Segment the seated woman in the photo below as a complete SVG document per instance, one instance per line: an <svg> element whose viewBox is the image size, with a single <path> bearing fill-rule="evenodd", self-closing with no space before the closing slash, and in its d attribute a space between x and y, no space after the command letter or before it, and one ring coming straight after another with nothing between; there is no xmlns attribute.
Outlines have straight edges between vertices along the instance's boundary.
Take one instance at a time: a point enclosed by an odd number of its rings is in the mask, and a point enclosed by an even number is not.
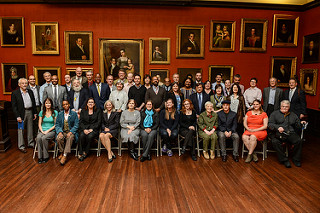
<svg viewBox="0 0 320 213"><path fill-rule="evenodd" d="M171 89L166 95L166 96L165 100L172 99L174 103L174 106L176 106L176 110L179 112L181 109L181 105L184 99L184 95L181 93L180 89L179 84L178 82L174 82L172 85Z"/></svg>
<svg viewBox="0 0 320 213"><path fill-rule="evenodd" d="M109 100L107 101L106 101L104 105L104 109L102 121L102 130L99 137L100 137L101 142L108 152L108 162L111 163L116 157L112 151L111 148L111 143L110 139L114 137L117 137L118 133L120 118L120 114L117 112L115 112L114 107L111 101Z"/></svg>
<svg viewBox="0 0 320 213"><path fill-rule="evenodd" d="M79 129L79 154L78 158L81 162L82 161L86 158L89 152L90 148L90 144L98 137L100 128L101 128L101 121L102 115L101 110L97 108L95 102L93 98L89 98L86 103L86 107L82 110L80 114Z"/></svg>
<svg viewBox="0 0 320 213"><path fill-rule="evenodd" d="M192 103L190 99L185 99L182 104L182 111L181 109L179 124L180 122L180 133L184 138L185 136L184 143L182 149L181 154L184 154L187 146L191 146L191 156L192 160L196 161L197 159L195 152L195 142L194 138L196 129L197 122L196 111L195 111Z"/></svg>
<svg viewBox="0 0 320 213"><path fill-rule="evenodd" d="M159 125L159 118L158 113L153 110L153 105L151 100L148 100L145 105L145 109L141 113L141 120L140 125L141 131L141 137L143 145L143 153L141 158L140 159L141 162L144 162L146 159L151 160L150 150L153 144L154 140L155 137L157 133L157 129Z"/></svg>
<svg viewBox="0 0 320 213"><path fill-rule="evenodd" d="M210 158L213 159L215 158L215 146L217 142L217 135L215 131L217 129L218 125L218 117L216 113L214 112L212 103L208 101L208 102L205 103L205 107L206 111L201 113L198 120L198 124L199 128L198 133L199 131L199 135L203 140L203 154L205 159L209 160L208 147L209 143L211 142Z"/></svg>
<svg viewBox="0 0 320 213"><path fill-rule="evenodd" d="M221 84L217 84L215 87L215 94L210 97L211 104L212 102L213 104L214 112L216 113L222 110L222 101L226 99L224 95L223 88Z"/></svg>
<svg viewBox="0 0 320 213"><path fill-rule="evenodd" d="M137 144L139 140L139 134L140 132L139 127L141 118L140 116L140 112L136 110L135 111L136 105L136 103L133 98L128 101L127 108L127 110L124 110L121 114L120 122L121 128L121 134L122 142L124 143L128 143L128 146L130 157L134 159L134 160L138 160L138 157L134 150L134 144Z"/></svg>
<svg viewBox="0 0 320 213"><path fill-rule="evenodd" d="M38 164L45 163L49 160L48 147L48 142L55 137L55 124L58 113L57 111L53 109L53 101L49 98L45 98L44 103L43 109L39 114L39 118L38 127L39 129L38 134L36 138L36 142L38 147Z"/></svg>
<svg viewBox="0 0 320 213"><path fill-rule="evenodd" d="M181 89L180 88L181 92L183 95L185 99L190 99L190 96L194 93L196 93L195 89L192 88L192 83L193 85L192 79L188 78L187 77L184 81L183 85L184 85Z"/></svg>
<svg viewBox="0 0 320 213"><path fill-rule="evenodd" d="M237 84L233 84L231 87L230 95L226 98L231 102L230 106L230 110L236 113L237 113L237 131L239 135L242 135L243 131L243 119L245 115L245 109L246 111L245 105L245 101L243 96L241 92L240 86Z"/></svg>
<svg viewBox="0 0 320 213"><path fill-rule="evenodd" d="M178 132L179 114L175 108L174 104L172 99L168 99L166 102L166 108L161 111L160 114L160 134L163 140L164 144L162 150L162 152L167 152L168 156L170 157L173 155L171 147L171 144L175 142L178 136Z"/></svg>
<svg viewBox="0 0 320 213"><path fill-rule="evenodd" d="M254 151L257 144L257 141L261 141L265 139L267 136L267 131L266 131L268 124L268 118L267 114L263 111L261 104L261 101L257 100L253 100L253 109L247 112L247 113L244 119L244 126L246 130L242 135L242 139L248 150L248 155L245 161L246 163L250 163L253 159L254 162L258 162L258 158L255 152Z"/></svg>
<svg viewBox="0 0 320 213"><path fill-rule="evenodd" d="M117 112L121 112L125 110L127 105L128 99L128 94L123 90L124 84L124 82L120 80L117 80L116 82L116 86L117 90L112 91L110 95L109 99L112 103L114 107Z"/></svg>

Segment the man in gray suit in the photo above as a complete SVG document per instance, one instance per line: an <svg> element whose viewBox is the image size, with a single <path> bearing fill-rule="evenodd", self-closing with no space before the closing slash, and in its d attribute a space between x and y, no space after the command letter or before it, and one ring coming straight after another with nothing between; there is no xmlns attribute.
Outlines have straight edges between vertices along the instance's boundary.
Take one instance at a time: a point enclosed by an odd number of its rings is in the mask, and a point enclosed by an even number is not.
<svg viewBox="0 0 320 213"><path fill-rule="evenodd" d="M263 109L267 114L269 117L272 112L280 109L280 103L282 100L283 92L284 91L276 86L277 82L277 80L275 77L271 77L269 80L270 87L267 87L263 89Z"/></svg>
<svg viewBox="0 0 320 213"><path fill-rule="evenodd" d="M53 108L58 111L62 111L63 109L62 104L63 100L67 100L67 92L65 87L58 85L58 80L59 80L57 75L53 75L51 81L52 81L52 85L45 88L43 96L43 103L46 98L50 98L53 102Z"/></svg>

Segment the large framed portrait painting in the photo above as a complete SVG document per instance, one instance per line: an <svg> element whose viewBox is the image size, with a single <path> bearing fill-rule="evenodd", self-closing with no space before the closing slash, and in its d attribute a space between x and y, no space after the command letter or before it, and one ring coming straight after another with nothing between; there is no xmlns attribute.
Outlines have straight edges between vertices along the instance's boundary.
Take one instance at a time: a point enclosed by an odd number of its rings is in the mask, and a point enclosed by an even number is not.
<svg viewBox="0 0 320 213"><path fill-rule="evenodd" d="M301 87L305 92L306 94L315 95L316 95L316 93L317 87L316 89L317 83L317 77L318 69L300 69L300 83Z"/></svg>
<svg viewBox="0 0 320 213"><path fill-rule="evenodd" d="M149 64L170 64L170 38L149 38Z"/></svg>
<svg viewBox="0 0 320 213"><path fill-rule="evenodd" d="M51 73L51 75L57 75L59 80L58 83L59 84L61 84L61 68L57 66L58 67L33 67L34 75L36 80L36 84L40 86L44 84L45 82L45 78L44 80L43 74L47 72Z"/></svg>
<svg viewBox="0 0 320 213"><path fill-rule="evenodd" d="M211 20L210 29L210 48L209 46L210 51L234 51L235 39L235 21L223 21Z"/></svg>
<svg viewBox="0 0 320 213"><path fill-rule="evenodd" d="M277 78L278 86L283 87L289 87L289 81L292 76L293 78L296 73L296 64L297 58L295 57L284 57L274 56L272 57L271 66L271 77L273 77Z"/></svg>
<svg viewBox="0 0 320 213"><path fill-rule="evenodd" d="M35 54L40 54L55 55L59 54L59 37L58 26L58 22L31 22L31 27L32 49L32 53Z"/></svg>
<svg viewBox="0 0 320 213"><path fill-rule="evenodd" d="M222 76L222 81L224 82L229 79L231 82L231 84L233 80L234 66L230 65L210 65L209 68L209 79L212 83L216 81L215 78L217 74L223 75Z"/></svg>
<svg viewBox="0 0 320 213"><path fill-rule="evenodd" d="M204 56L204 26L202 25L197 26L185 25L178 25L177 28L177 49L176 47L177 58L203 58Z"/></svg>
<svg viewBox="0 0 320 213"><path fill-rule="evenodd" d="M309 35L303 37L303 46L302 59L302 63L316 63L320 62L320 57L319 59L320 51L320 33L318 33Z"/></svg>
<svg viewBox="0 0 320 213"><path fill-rule="evenodd" d="M0 24L1 42L1 46L6 47L16 47L25 46L24 31L24 18L22 17L1 17L0 20Z"/></svg>
<svg viewBox="0 0 320 213"><path fill-rule="evenodd" d="M272 46L277 47L295 47L297 46L298 38L299 16L280 14L276 14L274 15L273 26L273 33Z"/></svg>
<svg viewBox="0 0 320 213"><path fill-rule="evenodd" d="M26 78L27 76L27 64L23 63L3 63L1 64L2 74L2 80L3 90L3 94L11 94L12 92L13 91L19 88L18 84L18 80L21 78Z"/></svg>

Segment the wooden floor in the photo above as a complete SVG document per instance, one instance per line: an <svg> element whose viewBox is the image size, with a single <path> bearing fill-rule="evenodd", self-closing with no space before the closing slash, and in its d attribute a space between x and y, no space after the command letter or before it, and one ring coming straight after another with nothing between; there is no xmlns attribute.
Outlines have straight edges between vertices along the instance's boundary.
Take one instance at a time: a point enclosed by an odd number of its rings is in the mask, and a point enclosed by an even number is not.
<svg viewBox="0 0 320 213"><path fill-rule="evenodd" d="M303 150L302 168L293 167L288 169L278 163L275 154L271 153L265 161L261 160L257 163L245 164L242 158L238 164L232 160L230 154L227 162L223 163L220 158L208 161L202 158L195 162L188 155L180 157L175 152L173 157L163 156L141 163L128 158L127 152L123 152L123 156L118 158L111 164L107 162L107 157L105 151L99 159L93 154L83 162L79 162L73 155L64 167L60 166L58 160L50 158L48 163L39 165L32 158L32 152L30 148L27 154L23 154L18 151L14 142L10 150L5 153L0 153L0 212L120 212L320 212L320 162L319 158L320 140L309 136ZM16 134L12 131L13 139L15 141Z"/></svg>

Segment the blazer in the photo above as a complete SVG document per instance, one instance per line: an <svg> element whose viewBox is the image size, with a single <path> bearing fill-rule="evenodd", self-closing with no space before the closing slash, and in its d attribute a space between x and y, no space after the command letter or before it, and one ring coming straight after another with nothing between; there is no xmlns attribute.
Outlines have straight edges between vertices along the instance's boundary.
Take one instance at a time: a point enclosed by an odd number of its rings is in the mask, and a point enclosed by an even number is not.
<svg viewBox="0 0 320 213"><path fill-rule="evenodd" d="M274 111L279 110L280 108L280 103L282 100L283 94L283 90L277 87L276 88L274 104ZM270 87L267 87L263 89L263 109L266 113L267 112L268 104L269 101Z"/></svg>
<svg viewBox="0 0 320 213"><path fill-rule="evenodd" d="M208 116L206 111L205 111L201 113L198 119L199 132L206 130L210 131L214 128L215 129L217 129L218 125L218 117L216 113L214 112L212 112L210 116Z"/></svg>
<svg viewBox="0 0 320 213"><path fill-rule="evenodd" d="M102 111L104 108L104 104L109 98L111 91L110 93L110 89L108 85L109 84L101 83L100 96L99 95L96 84L95 83L89 87L90 95L90 97L93 97L95 101L97 107L101 109Z"/></svg>
<svg viewBox="0 0 320 213"><path fill-rule="evenodd" d="M77 113L71 110L69 112L68 119L68 123L70 131L75 137L75 141L79 140L78 139L78 133L79 121ZM64 124L64 110L60 112L59 111L57 118L56 117L56 122L55 126L56 136L61 132L63 132Z"/></svg>
<svg viewBox="0 0 320 213"><path fill-rule="evenodd" d="M71 49L70 54L70 59L73 60L83 60L82 57L84 55L86 56L86 60L89 60L89 57L87 48L84 45L83 48L84 51L83 51L76 45Z"/></svg>
<svg viewBox="0 0 320 213"><path fill-rule="evenodd" d="M103 113L102 126L101 131L102 129L102 133L103 132L105 128L109 128L110 131L108 132L114 137L118 135L118 132L120 124L120 113L116 112L111 112L109 119L108 118L107 113Z"/></svg>
<svg viewBox="0 0 320 213"><path fill-rule="evenodd" d="M25 111L23 99L22 97L20 88L12 92L11 96L11 100L12 108L14 114L16 118L20 117L23 121L25 115ZM35 99L33 94L32 90L27 89L27 91L30 97L32 104L32 111L34 115L37 114Z"/></svg>
<svg viewBox="0 0 320 213"><path fill-rule="evenodd" d="M153 124L151 128L150 126L151 130L157 130L159 126L159 115L158 113L154 111L154 112L153 116L152 114ZM146 114L144 109L141 113L140 128L143 130L147 128L145 127L144 126L144 121L146 117Z"/></svg>
<svg viewBox="0 0 320 213"><path fill-rule="evenodd" d="M177 101L176 97L173 92L169 92L167 93L166 94L165 101L166 101L171 98L173 100L175 108L177 108ZM180 98L181 100L181 104L182 106L182 102L184 101L184 96L181 92Z"/></svg>
<svg viewBox="0 0 320 213"><path fill-rule="evenodd" d="M72 90L72 87L70 87L70 91L68 91L67 86L66 84L62 85L62 86L66 88L67 94Z"/></svg>
<svg viewBox="0 0 320 213"><path fill-rule="evenodd" d="M55 106L54 103L53 94L53 90L52 85L47 87L44 90L42 103L44 103L44 101L46 98L50 98L53 102L53 108L57 108L56 107L61 111L63 110L62 104L63 100L67 100L67 92L66 88L60 85L56 85L58 86L58 106Z"/></svg>
<svg viewBox="0 0 320 213"><path fill-rule="evenodd" d="M199 115L203 112L205 111L205 103L208 101L210 101L210 98L208 94L204 92L202 92L202 98L201 109L199 109L199 106L198 93L195 93L190 96L190 99L192 102L197 115Z"/></svg>
<svg viewBox="0 0 320 213"><path fill-rule="evenodd" d="M195 110L193 110L191 116L191 118L185 114L181 112L180 115L179 123L180 127L180 131L181 130L187 129L188 130L190 126L194 126L196 128L197 123L197 119Z"/></svg>
<svg viewBox="0 0 320 213"><path fill-rule="evenodd" d="M88 113L88 110L85 110L85 109L81 111L80 115L79 128L79 132L81 132L86 129L92 129L97 133L99 133L100 127L101 129L102 114L100 109L97 109L92 115L90 120L90 117Z"/></svg>
<svg viewBox="0 0 320 213"><path fill-rule="evenodd" d="M149 89L147 89L145 97L145 104L147 100L152 100L153 105L155 109L159 108L162 109L164 108L164 104L165 100L166 90L162 87L159 86L159 89L158 94L155 94L154 90L152 85Z"/></svg>
<svg viewBox="0 0 320 213"><path fill-rule="evenodd" d="M226 112L225 114L223 110L217 113L218 117L218 126L217 130L221 132L230 131L233 133L235 133L237 128L237 114L234 112L230 110L228 114L228 116L226 116Z"/></svg>
<svg viewBox="0 0 320 213"><path fill-rule="evenodd" d="M306 109L307 106L306 99L304 91L299 89L300 88L296 88L295 92L294 93L290 102L290 111L295 113L299 118L300 116L300 114L306 115L307 114ZM285 91L284 90L283 96L283 100L289 100L289 93L290 89Z"/></svg>
<svg viewBox="0 0 320 213"><path fill-rule="evenodd" d="M192 42L188 39L189 40L185 43L183 45L181 49L181 53L184 54L200 54L200 48L198 44L197 44L195 40L193 45ZM192 49L188 51L188 48L190 48Z"/></svg>
<svg viewBox="0 0 320 213"><path fill-rule="evenodd" d="M36 88L39 100L40 104L41 107L40 93L40 86L36 85ZM27 88L28 89L32 91L30 85L28 85Z"/></svg>
<svg viewBox="0 0 320 213"><path fill-rule="evenodd" d="M89 97L88 90L84 88L83 87L80 91L79 104L79 108L84 109L85 107L86 102ZM75 91L72 89L71 89L68 95L68 100L70 104L70 109L74 109L74 104L73 106L74 99L74 95Z"/></svg>

